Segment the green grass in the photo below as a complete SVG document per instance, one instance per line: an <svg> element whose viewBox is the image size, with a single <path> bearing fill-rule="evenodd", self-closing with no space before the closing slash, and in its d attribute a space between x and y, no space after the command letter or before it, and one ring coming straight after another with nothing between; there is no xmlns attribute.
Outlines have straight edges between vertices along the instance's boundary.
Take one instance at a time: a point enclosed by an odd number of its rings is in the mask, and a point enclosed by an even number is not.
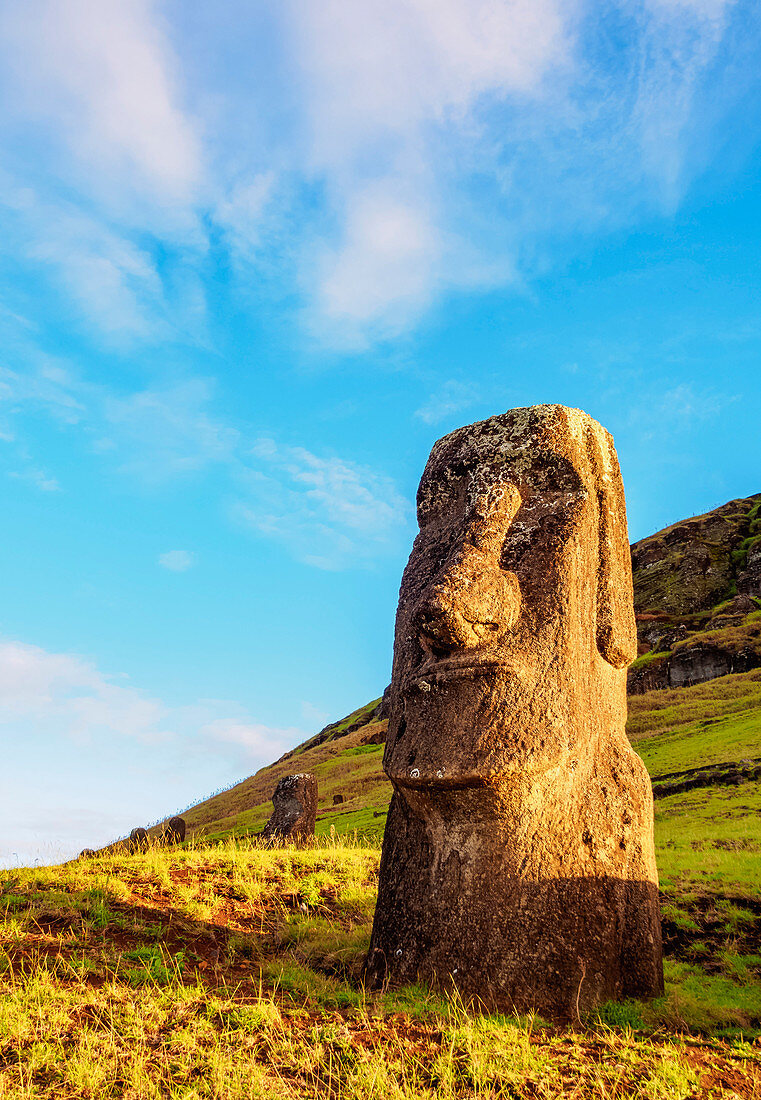
<svg viewBox="0 0 761 1100"><path fill-rule="evenodd" d="M696 935L707 942L712 972L680 950L668 960L666 996L650 1004L606 1005L586 1020L560 1027L533 1017L473 1013L461 1002L417 985L371 995L361 984L361 966L369 939L379 853L377 845L336 839L311 848L262 849L245 842L126 856L108 855L59 867L22 870L0 906L0 1096L52 1100L250 1098L341 1100L536 1098L680 1098L761 1096L761 1063L751 1041L761 1020L760 956L737 945L756 934L756 909L717 896L695 916ZM711 954L709 919L724 929L720 948ZM686 892L672 907L679 913L692 903Z"/></svg>
<svg viewBox="0 0 761 1100"><path fill-rule="evenodd" d="M761 892L761 789L757 783L747 783L740 787L715 787L696 790L658 800L655 805L655 825L656 851L662 887L668 891L678 886L681 890L705 890L746 897Z"/></svg>
<svg viewBox="0 0 761 1100"><path fill-rule="evenodd" d="M651 651L641 655L634 660L630 666L630 671L635 671L654 663L665 659L671 655L671 650L664 651Z"/></svg>
<svg viewBox="0 0 761 1100"><path fill-rule="evenodd" d="M742 674L731 675L688 688L652 692L630 698L627 731L637 751L642 757L653 777L719 763L761 756L761 669Z"/></svg>
<svg viewBox="0 0 761 1100"><path fill-rule="evenodd" d="M761 756L761 669L747 673L729 676L688 688L651 692L630 697L627 732L654 777L713 764ZM369 838L381 837L392 789L382 770L383 745L366 744L367 738L385 731L386 722L375 721L350 734L298 752L298 768L317 775L320 795L317 826L317 835L329 835L331 826L337 835L353 835L354 831ZM272 811L270 797L279 778L296 768L293 757L260 770L255 776L191 809L185 814L191 836L219 842L255 834L263 828ZM375 700L338 723L343 728L372 713ZM345 801L334 807L333 795L341 794ZM647 654L641 661L653 660L660 655Z"/></svg>

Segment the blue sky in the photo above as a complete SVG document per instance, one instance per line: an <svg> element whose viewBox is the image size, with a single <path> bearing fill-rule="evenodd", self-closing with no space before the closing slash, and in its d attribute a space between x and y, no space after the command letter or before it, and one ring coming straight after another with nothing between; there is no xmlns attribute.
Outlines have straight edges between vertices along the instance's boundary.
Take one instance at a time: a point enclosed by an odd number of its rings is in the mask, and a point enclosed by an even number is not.
<svg viewBox="0 0 761 1100"><path fill-rule="evenodd" d="M0 440L4 533L0 548L0 722L5 749L0 791L0 865L62 858L164 815L248 774L321 726L379 694L388 682L397 587L414 533L414 494L429 448L447 430L512 407L550 401L584 408L613 432L623 466L632 538L759 489L761 180L758 5L735 0L347 0L203 3L198 0L6 0L0 13Z"/></svg>

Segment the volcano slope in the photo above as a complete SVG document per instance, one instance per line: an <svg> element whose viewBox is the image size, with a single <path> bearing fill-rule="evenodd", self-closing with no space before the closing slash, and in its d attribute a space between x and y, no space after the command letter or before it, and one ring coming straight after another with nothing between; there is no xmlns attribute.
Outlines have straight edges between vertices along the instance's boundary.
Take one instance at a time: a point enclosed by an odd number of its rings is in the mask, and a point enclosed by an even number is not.
<svg viewBox="0 0 761 1100"><path fill-rule="evenodd" d="M700 964L703 974L723 966L724 953L738 948L749 969L742 977L757 975L756 953L761 944L757 899L761 882L761 590L761 495L729 502L710 513L671 526L632 546L640 656L630 671L628 735L649 769L654 786L656 847L661 882L666 949L675 964ZM392 789L381 768L386 723L380 699L374 700L326 729L252 777L188 810L186 817L192 834L208 843L253 835L262 828L270 812L269 798L278 779L290 771L314 771L320 784L317 835L354 836L378 843L382 836ZM724 911L742 916L722 918Z"/></svg>
<svg viewBox="0 0 761 1100"><path fill-rule="evenodd" d="M761 496L732 501L710 513L670 527L632 546L640 655L631 672L627 733L652 774L655 799L655 835L662 895L666 952L673 977L679 966L686 981L700 982L709 974L752 987L761 975L761 910L758 902L761 879L761 607L758 556L761 551ZM290 771L314 771L319 781L318 836L350 836L379 844L392 791L381 767L386 724L380 700L375 700L327 728L258 774L188 810L186 817L193 834L209 843L254 835L266 822L275 781ZM729 975L726 961L734 952L740 960ZM731 666L739 653L739 670L716 675Z"/></svg>
<svg viewBox="0 0 761 1100"><path fill-rule="evenodd" d="M627 731L653 776L666 969L666 994L650 1004L606 1004L590 1017L551 1021L478 1014L471 1007L418 986L369 995L362 986L361 969L370 936L382 832L391 791L381 767L386 720L377 699L335 723L257 774L187 810L188 838L181 847L128 854L119 846L61 867L19 870L0 882L0 1097L227 1097L411 1098L416 1097L640 1097L644 1098L761 1097L761 666L720 674L707 662L693 683L669 683L655 687L637 680L639 669L666 664L683 642L729 652L739 635L753 637L759 618L756 589L740 591L753 560L756 497L729 507L733 534L717 554L724 580L707 595L659 606L656 588L637 595L642 663L634 669ZM317 774L320 796L315 847L263 849L254 837L268 818L276 780L295 770ZM689 520L682 553L694 556L693 535L707 526ZM677 544L664 538L661 544L678 574ZM642 569L659 559L651 547Z"/></svg>

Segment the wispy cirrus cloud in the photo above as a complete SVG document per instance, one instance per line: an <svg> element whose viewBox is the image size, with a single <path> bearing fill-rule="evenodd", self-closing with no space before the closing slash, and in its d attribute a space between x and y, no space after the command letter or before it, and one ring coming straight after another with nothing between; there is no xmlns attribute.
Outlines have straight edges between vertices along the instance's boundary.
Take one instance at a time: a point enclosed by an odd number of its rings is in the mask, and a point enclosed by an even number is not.
<svg viewBox="0 0 761 1100"><path fill-rule="evenodd" d="M279 445L273 439L261 438L251 450L250 463L243 478L247 493L234 510L238 518L257 533L282 543L302 562L324 569L337 569L365 564L393 541L403 529L410 512L408 502L401 497L391 480L355 463L334 456L321 458L304 448Z"/></svg>
<svg viewBox="0 0 761 1100"><path fill-rule="evenodd" d="M213 384L208 379L192 378L165 387L148 389L122 397L106 392L103 396L100 413L102 425L124 472L138 477L144 482L156 482L197 471L212 463L230 463L239 443L239 432L211 410Z"/></svg>
<svg viewBox="0 0 761 1100"><path fill-rule="evenodd" d="M479 394L478 388L473 384L468 384L452 379L443 382L424 404L416 410L414 415L425 423L430 425L437 424L471 407L477 401Z"/></svg>
<svg viewBox="0 0 761 1100"><path fill-rule="evenodd" d="M45 471L34 467L32 467L18 471L17 470L9 471L8 477L15 479L28 481L41 491L46 492L56 492L60 490L61 486L56 478L48 476Z"/></svg>
<svg viewBox="0 0 761 1100"><path fill-rule="evenodd" d="M195 563L196 559L194 554L185 550L170 550L159 555L158 562L160 566L172 572L185 572L191 568Z"/></svg>
<svg viewBox="0 0 761 1100"><path fill-rule="evenodd" d="M25 478L47 491L60 488L53 473L43 472L35 463L24 440L24 427L29 417L46 416L85 437L92 452L105 467L142 488L159 489L179 479L189 479L213 467L220 473L219 499L220 523L229 505L221 503L234 495L238 502L231 509L238 525L281 544L300 562L323 569L366 567L395 544L412 511L389 476L337 455L318 455L305 447L283 445L268 437L253 441L215 408L215 387L212 379L190 378L124 395L105 385L86 382L57 360L38 355L31 370L0 369L0 436L18 463L9 476ZM187 550L170 550L158 556L161 567L178 572L188 570L196 560Z"/></svg>
<svg viewBox="0 0 761 1100"><path fill-rule="evenodd" d="M0 16L6 63L0 119L14 200L6 207L3 230L9 248L71 298L94 338L161 342L197 339L204 325L210 243L228 250L235 287L251 293L266 280L300 302L302 319L314 337L337 348L360 347L410 328L450 291L525 284L575 237L635 222L644 211L678 206L709 149L721 141L722 119L753 80L750 48L744 68L709 98L717 73L741 64L732 43L759 41L761 21L749 0L622 0L602 7L583 0L363 0L289 1L255 18L241 4L198 10L191 19L150 0L74 0L70 3L8 1ZM214 65L197 45L212 39Z"/></svg>

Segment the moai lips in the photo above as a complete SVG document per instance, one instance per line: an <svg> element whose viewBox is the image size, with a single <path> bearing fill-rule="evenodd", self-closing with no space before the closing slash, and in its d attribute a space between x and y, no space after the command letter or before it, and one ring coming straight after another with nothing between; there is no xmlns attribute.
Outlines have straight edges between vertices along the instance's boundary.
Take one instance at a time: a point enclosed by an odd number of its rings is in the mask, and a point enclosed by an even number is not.
<svg viewBox="0 0 761 1100"><path fill-rule="evenodd" d="M623 488L612 438L587 414L560 406L539 406L510 412L453 433L435 444L418 491L419 531L401 584L384 767L395 789L386 829L368 973L370 981L451 983L488 1004L562 1015L613 997L654 995L663 988L650 778L626 739L625 668L637 653Z"/></svg>

